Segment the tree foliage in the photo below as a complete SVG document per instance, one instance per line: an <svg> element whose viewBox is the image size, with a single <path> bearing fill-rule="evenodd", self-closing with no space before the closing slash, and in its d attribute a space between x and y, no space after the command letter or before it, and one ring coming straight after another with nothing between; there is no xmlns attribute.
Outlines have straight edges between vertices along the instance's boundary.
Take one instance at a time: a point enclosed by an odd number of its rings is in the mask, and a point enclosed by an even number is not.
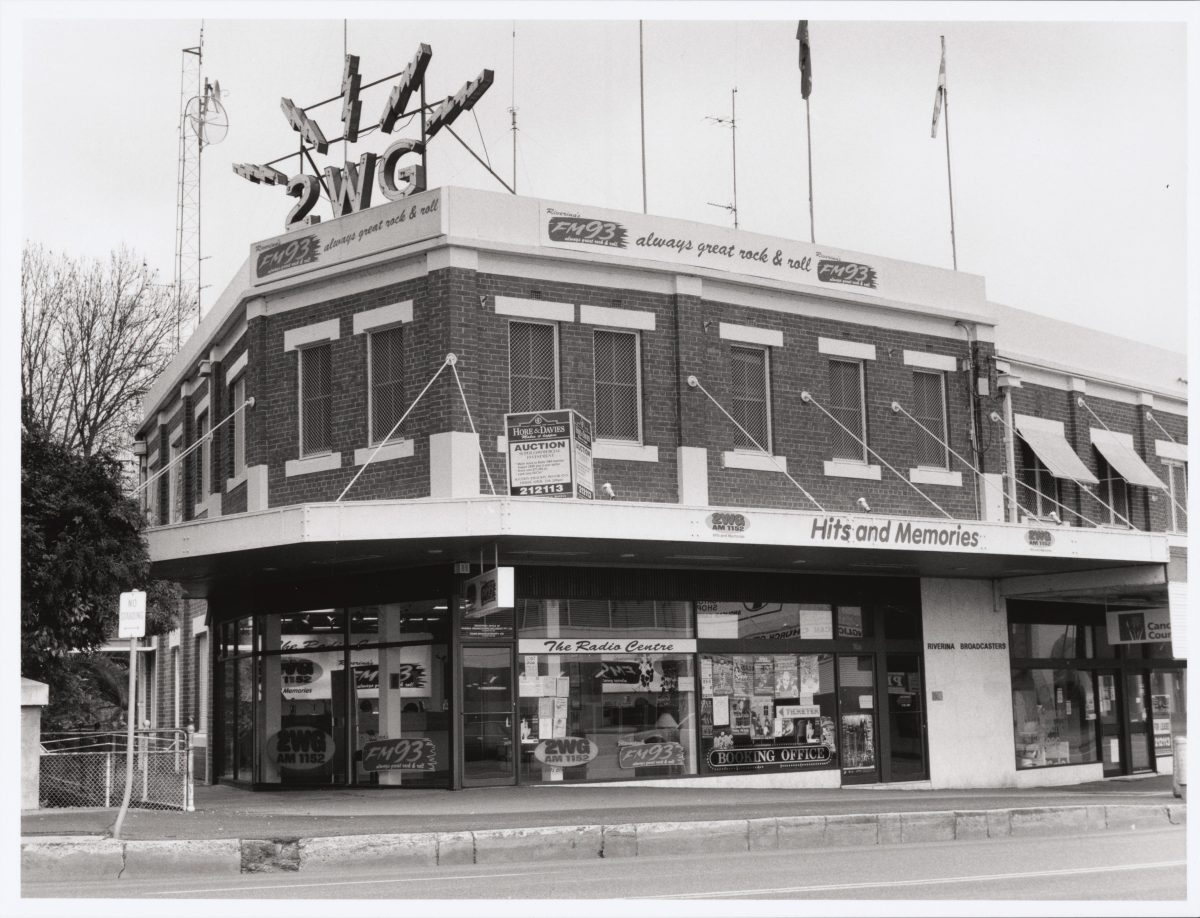
<svg viewBox="0 0 1200 918"><path fill-rule="evenodd" d="M145 521L136 502L124 493L120 463L103 451L87 454L71 449L50 434L26 413L22 427L21 614L23 675L56 685L67 675L72 651L91 651L114 634L120 592L135 589L148 590L148 634L162 631L171 620L178 597L177 586L149 581L149 558L141 533Z"/></svg>
<svg viewBox="0 0 1200 918"><path fill-rule="evenodd" d="M85 455L126 447L131 441L141 400L170 358L178 341L177 306L172 287L154 282L155 273L126 248L114 251L106 261L77 258L51 252L38 244L26 244L21 258L22 401L35 422L56 441ZM181 305L183 315L195 314L194 298Z"/></svg>

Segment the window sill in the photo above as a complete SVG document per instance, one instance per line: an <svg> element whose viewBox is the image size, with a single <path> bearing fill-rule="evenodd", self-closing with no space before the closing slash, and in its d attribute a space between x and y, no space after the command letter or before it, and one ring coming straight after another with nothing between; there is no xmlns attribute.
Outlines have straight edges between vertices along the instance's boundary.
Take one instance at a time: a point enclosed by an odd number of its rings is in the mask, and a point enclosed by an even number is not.
<svg viewBox="0 0 1200 918"><path fill-rule="evenodd" d="M735 451L725 451L722 455L723 467L727 468L774 472L787 472L787 457L779 456L770 457L762 453Z"/></svg>
<svg viewBox="0 0 1200 918"><path fill-rule="evenodd" d="M627 441L598 440L593 442L593 459L617 460L658 463L658 447L645 445Z"/></svg>
<svg viewBox="0 0 1200 918"><path fill-rule="evenodd" d="M414 455L414 441L410 439L403 439L386 443L379 447L377 454L375 445L355 450L354 455L354 466L360 466L365 465L374 453L374 463L385 461L408 458Z"/></svg>
<svg viewBox="0 0 1200 918"><path fill-rule="evenodd" d="M289 460L285 463L285 477L290 477L337 469L341 467L341 452L332 452L325 454L299 459Z"/></svg>
<svg viewBox="0 0 1200 918"><path fill-rule="evenodd" d="M927 468L910 468L909 473L909 479L911 483L954 487L962 487L962 473L943 469Z"/></svg>
<svg viewBox="0 0 1200 918"><path fill-rule="evenodd" d="M228 492L245 483L247 479L247 474L244 469L242 472L235 476L226 480L225 491Z"/></svg>
<svg viewBox="0 0 1200 918"><path fill-rule="evenodd" d="M870 480L881 480L881 466L846 460L832 460L824 462L824 476L829 477Z"/></svg>

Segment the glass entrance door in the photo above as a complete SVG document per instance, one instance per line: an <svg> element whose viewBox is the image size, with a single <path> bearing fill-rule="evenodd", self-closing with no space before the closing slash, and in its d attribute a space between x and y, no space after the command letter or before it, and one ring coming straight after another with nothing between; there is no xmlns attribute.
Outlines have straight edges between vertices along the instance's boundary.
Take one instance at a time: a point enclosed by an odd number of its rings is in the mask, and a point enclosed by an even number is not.
<svg viewBox="0 0 1200 918"><path fill-rule="evenodd" d="M885 780L894 782L922 780L927 777L923 699L921 680L920 655L916 653L886 655L887 689L886 701L889 748Z"/></svg>
<svg viewBox="0 0 1200 918"><path fill-rule="evenodd" d="M515 761L513 753L514 717L511 646L463 646L463 787L515 784Z"/></svg>
<svg viewBox="0 0 1200 918"><path fill-rule="evenodd" d="M876 729L876 712L874 682L874 655L838 655L840 726L840 749L843 784L872 783L879 781Z"/></svg>
<svg viewBox="0 0 1200 918"><path fill-rule="evenodd" d="M1130 754L1129 763L1131 772L1153 771L1154 767L1151 722L1149 708L1149 695L1146 684L1147 678L1145 672L1126 675L1126 712L1129 735Z"/></svg>
<svg viewBox="0 0 1200 918"><path fill-rule="evenodd" d="M1099 672L1098 677L1098 715L1103 773L1106 777L1124 773L1124 757L1122 753L1121 718L1118 694L1119 676L1114 672Z"/></svg>

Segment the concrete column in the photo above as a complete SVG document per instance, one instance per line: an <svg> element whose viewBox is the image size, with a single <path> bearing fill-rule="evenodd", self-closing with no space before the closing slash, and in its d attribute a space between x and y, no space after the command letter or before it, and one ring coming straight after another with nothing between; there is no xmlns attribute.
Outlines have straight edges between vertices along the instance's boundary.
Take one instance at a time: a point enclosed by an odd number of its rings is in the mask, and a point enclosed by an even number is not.
<svg viewBox="0 0 1200 918"><path fill-rule="evenodd" d="M438 498L455 498L480 496L479 444L477 436L468 432L450 431L431 435L429 439L430 463L430 496Z"/></svg>
<svg viewBox="0 0 1200 918"><path fill-rule="evenodd" d="M265 510L269 507L268 492L268 465L262 465L248 466L246 470L247 484L247 511Z"/></svg>
<svg viewBox="0 0 1200 918"><path fill-rule="evenodd" d="M708 480L708 452L706 448L682 446L678 448L677 466L679 503L691 506L705 506L709 505Z"/></svg>
<svg viewBox="0 0 1200 918"><path fill-rule="evenodd" d="M22 677L21 684L21 810L31 810L39 808L40 790L40 751L41 729L40 725L42 709L48 702L48 685Z"/></svg>

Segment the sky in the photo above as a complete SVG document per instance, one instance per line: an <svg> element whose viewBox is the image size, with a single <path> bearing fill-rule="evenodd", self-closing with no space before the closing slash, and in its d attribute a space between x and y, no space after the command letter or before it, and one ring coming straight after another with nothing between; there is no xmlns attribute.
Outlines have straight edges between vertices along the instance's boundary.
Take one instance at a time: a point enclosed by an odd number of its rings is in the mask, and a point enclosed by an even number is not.
<svg viewBox="0 0 1200 918"><path fill-rule="evenodd" d="M737 215L744 231L809 240L805 108L800 92L796 19L808 15L814 68L810 105L815 241L864 253L950 268L952 263L945 127L929 136L942 37L946 37L951 176L959 270L984 275L991 300L1181 351L1186 337L1187 93L1186 16L1196 21L1195 4L778 4L627 4L104 4L23 8L16 104L20 106L19 237L73 254L102 257L119 244L133 248L168 282L173 278L182 49L204 41L203 75L220 83L230 125L225 141L206 148L202 158L202 303L210 307L247 255L251 242L279 234L292 201L280 187L254 185L232 173L232 163L262 163L296 149L296 136L278 108L283 95L305 106L340 93L344 40L366 83L403 70L422 41L434 49L425 84L430 98L450 94L488 67L496 82L455 130L511 185L513 176L512 106L516 108L516 186L519 194L634 211L643 207L639 88L639 17L643 23L646 207L653 214L731 226L733 135L727 123L736 86ZM428 185L505 189L445 132L430 145ZM363 92L363 124L374 123L393 81ZM377 132L349 147L349 159L383 150L390 138ZM341 136L339 102L314 113L329 137ZM334 144L319 166L342 164L342 144Z"/></svg>

